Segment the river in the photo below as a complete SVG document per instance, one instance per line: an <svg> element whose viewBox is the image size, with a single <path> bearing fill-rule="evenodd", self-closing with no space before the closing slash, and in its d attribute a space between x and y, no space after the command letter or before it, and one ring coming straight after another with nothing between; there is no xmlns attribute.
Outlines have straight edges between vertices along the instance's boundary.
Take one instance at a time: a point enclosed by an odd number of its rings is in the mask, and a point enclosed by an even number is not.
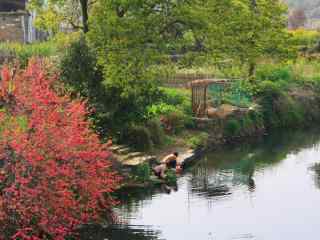
<svg viewBox="0 0 320 240"><path fill-rule="evenodd" d="M104 229L88 231L86 238L97 240L151 240L155 239L176 240L238 240L242 239L259 240L316 240L320 238L320 167L315 164L320 163L320 131L315 130L273 134L252 144L244 144L234 147L227 147L203 157L178 180L177 188L173 188L170 193L164 189L145 189L124 194L120 198L122 205L118 207L116 211L122 224L111 229Z"/></svg>

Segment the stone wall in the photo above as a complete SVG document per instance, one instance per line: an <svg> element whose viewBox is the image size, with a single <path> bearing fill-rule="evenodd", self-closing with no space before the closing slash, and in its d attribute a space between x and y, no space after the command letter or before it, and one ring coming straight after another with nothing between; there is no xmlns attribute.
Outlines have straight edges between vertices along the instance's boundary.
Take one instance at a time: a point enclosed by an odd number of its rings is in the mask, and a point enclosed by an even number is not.
<svg viewBox="0 0 320 240"><path fill-rule="evenodd" d="M20 43L26 42L27 38L27 35L26 30L28 25L28 21L29 15L25 12L0 12L0 42L22 42Z"/></svg>

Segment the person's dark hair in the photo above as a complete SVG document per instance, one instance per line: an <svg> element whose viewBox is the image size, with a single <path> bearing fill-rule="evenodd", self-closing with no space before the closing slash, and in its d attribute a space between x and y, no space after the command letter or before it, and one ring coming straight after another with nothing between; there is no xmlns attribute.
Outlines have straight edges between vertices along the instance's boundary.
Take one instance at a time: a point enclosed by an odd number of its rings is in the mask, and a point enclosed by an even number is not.
<svg viewBox="0 0 320 240"><path fill-rule="evenodd" d="M177 157L178 157L179 153L177 152L172 153Z"/></svg>

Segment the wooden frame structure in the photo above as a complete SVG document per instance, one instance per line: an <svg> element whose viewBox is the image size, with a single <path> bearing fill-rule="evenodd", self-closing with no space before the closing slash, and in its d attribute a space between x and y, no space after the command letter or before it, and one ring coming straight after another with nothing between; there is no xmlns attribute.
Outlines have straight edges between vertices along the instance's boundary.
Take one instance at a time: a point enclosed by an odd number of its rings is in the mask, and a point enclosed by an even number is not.
<svg viewBox="0 0 320 240"><path fill-rule="evenodd" d="M207 105L208 88L209 86L214 84L223 85L227 84L229 81L228 79L204 79L200 80L196 80L190 83L192 94L192 110L196 117L205 117L207 112L208 104Z"/></svg>

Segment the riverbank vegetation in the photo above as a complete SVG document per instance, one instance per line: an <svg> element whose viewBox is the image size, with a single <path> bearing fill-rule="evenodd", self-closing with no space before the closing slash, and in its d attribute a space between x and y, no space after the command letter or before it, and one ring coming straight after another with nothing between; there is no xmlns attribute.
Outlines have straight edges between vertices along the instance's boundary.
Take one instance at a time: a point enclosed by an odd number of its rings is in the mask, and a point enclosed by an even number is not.
<svg viewBox="0 0 320 240"><path fill-rule="evenodd" d="M286 6L279 2L263 0L253 1L212 0L204 1L113 1L109 0L85 1L61 1L49 0L45 9L40 1L30 1L29 9L40 11L36 26L50 33L50 39L46 42L23 45L8 43L0 43L1 63L7 62L10 67L4 67L1 79L2 120L10 119L10 125L4 124L1 130L2 153L5 164L3 168L5 183L0 191L11 193L3 196L3 228L4 239L12 234L18 239L59 239L70 234L79 225L99 220L101 209L109 211L115 202L108 195L118 186L118 180L109 162L107 149L101 143L112 137L114 143L126 144L137 150L156 153L179 146L198 149L263 134L271 128L294 128L303 127L320 119L320 78L318 56L320 49L318 45L320 34L316 31L301 30L287 31ZM208 110L202 120L210 119L210 127L202 126L192 106L192 95L189 82L196 78L217 78L230 80L227 86L209 87L207 99ZM151 173L150 166L141 165L133 178L141 182L148 181ZM21 219L13 223L9 217L12 212ZM39 199L46 200L53 197L46 208ZM72 33L62 31L63 25L72 28ZM169 176L169 181L174 181L176 175ZM42 59L28 62L32 58ZM9 176L16 176L14 182Z"/></svg>

